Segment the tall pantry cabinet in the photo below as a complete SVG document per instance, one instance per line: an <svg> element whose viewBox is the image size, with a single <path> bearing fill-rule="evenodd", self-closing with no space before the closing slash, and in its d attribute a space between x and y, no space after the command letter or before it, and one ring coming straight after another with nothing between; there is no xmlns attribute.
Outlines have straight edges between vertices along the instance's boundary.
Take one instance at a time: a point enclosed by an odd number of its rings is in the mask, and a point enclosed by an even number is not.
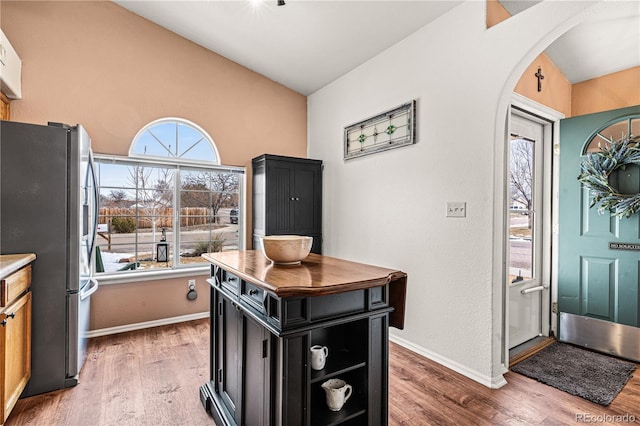
<svg viewBox="0 0 640 426"><path fill-rule="evenodd" d="M265 154L252 159L253 173L253 249L260 249L260 237L267 235L304 235L313 237L312 253L321 254L322 244L322 160L317 160Z"/></svg>

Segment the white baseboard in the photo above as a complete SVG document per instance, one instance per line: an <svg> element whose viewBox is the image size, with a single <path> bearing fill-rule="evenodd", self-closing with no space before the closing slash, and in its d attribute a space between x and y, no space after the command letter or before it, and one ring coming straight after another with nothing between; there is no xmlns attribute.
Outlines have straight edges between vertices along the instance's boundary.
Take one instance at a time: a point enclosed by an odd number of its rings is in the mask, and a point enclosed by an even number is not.
<svg viewBox="0 0 640 426"><path fill-rule="evenodd" d="M402 338L395 336L390 336L390 341L394 342L437 363L442 365L467 377L483 385L493 389L497 389L503 386L507 383L502 374L495 377L492 377L481 374L457 362L434 353L420 346L414 344Z"/></svg>
<svg viewBox="0 0 640 426"><path fill-rule="evenodd" d="M88 331L86 338L90 338L114 334L132 331L142 329L166 325L210 317L208 311L199 313L191 314L168 318L125 325L93 330Z"/></svg>

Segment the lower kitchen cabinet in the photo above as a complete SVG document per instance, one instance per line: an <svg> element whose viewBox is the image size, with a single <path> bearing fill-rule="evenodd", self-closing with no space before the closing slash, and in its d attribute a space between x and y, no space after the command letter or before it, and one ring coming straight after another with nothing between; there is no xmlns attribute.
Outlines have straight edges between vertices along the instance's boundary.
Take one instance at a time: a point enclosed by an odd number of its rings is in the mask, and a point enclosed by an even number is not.
<svg viewBox="0 0 640 426"><path fill-rule="evenodd" d="M211 280L211 378L200 389L201 402L218 425L287 425L291 426L364 425L386 425L388 421L388 333L390 314L395 309L390 305L389 283L377 287L313 296L281 296L259 285L262 280L243 275L236 275L233 270L213 265ZM341 379L352 386L352 394L339 411L329 410L322 384L331 379ZM310 348L315 345L327 346L328 356L322 370L312 370Z"/></svg>
<svg viewBox="0 0 640 426"><path fill-rule="evenodd" d="M2 280L2 296L3 302L0 311L0 396L2 403L0 410L0 424L4 424L10 413L25 387L31 375L31 322L32 294L29 290L31 273L31 267L27 266Z"/></svg>

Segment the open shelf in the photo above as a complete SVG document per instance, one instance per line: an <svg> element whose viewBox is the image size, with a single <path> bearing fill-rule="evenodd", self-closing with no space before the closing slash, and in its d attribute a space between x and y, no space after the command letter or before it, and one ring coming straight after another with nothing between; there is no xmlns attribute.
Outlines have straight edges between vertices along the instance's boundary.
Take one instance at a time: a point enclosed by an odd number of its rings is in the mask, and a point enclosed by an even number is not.
<svg viewBox="0 0 640 426"><path fill-rule="evenodd" d="M311 370L311 383L316 383L316 382L332 378L338 375L346 373L366 366L366 362L361 358L345 350L343 350L329 356L326 361L325 368L321 370Z"/></svg>
<svg viewBox="0 0 640 426"><path fill-rule="evenodd" d="M362 422L356 422L364 425L366 421L365 415L366 411L364 408L356 407L345 407L341 410L337 412L329 411L325 406L325 412L314 408L314 414L311 422L313 426L333 426L343 424L349 421L357 419L358 417L362 417Z"/></svg>
<svg viewBox="0 0 640 426"><path fill-rule="evenodd" d="M324 390L318 386L318 390L314 389L312 396L313 401L312 403L311 424L314 426L332 426L342 424L352 420L356 423L366 424L366 396L361 392L356 392L355 389L353 394L345 404L340 411L332 411L327 408ZM361 422L354 421L361 416Z"/></svg>
<svg viewBox="0 0 640 426"><path fill-rule="evenodd" d="M366 368L357 368L341 374L337 377L337 374L330 376L325 376L322 380L318 379L312 383L311 390L311 424L315 426L321 426L338 425L347 422L350 424L359 424L366 425L367 419L367 405L368 385ZM323 382L329 378L338 378L343 380L352 386L352 395L345 403L341 410L336 412L329 410L326 401L326 395L324 390L321 386Z"/></svg>

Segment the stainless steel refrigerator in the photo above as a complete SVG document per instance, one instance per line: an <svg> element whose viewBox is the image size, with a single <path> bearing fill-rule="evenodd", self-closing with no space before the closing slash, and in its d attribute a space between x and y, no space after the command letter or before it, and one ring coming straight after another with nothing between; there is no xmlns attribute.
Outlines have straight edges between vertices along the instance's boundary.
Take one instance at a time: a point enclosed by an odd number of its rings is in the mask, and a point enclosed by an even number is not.
<svg viewBox="0 0 640 426"><path fill-rule="evenodd" d="M91 294L97 290L97 281L92 278L91 269L96 236L97 208L97 191L89 135L80 125L70 126L53 123L38 125L4 121L0 121L0 254L33 252L37 255L32 272L32 376L21 397L38 394L72 386L78 383L78 375L85 358Z"/></svg>

